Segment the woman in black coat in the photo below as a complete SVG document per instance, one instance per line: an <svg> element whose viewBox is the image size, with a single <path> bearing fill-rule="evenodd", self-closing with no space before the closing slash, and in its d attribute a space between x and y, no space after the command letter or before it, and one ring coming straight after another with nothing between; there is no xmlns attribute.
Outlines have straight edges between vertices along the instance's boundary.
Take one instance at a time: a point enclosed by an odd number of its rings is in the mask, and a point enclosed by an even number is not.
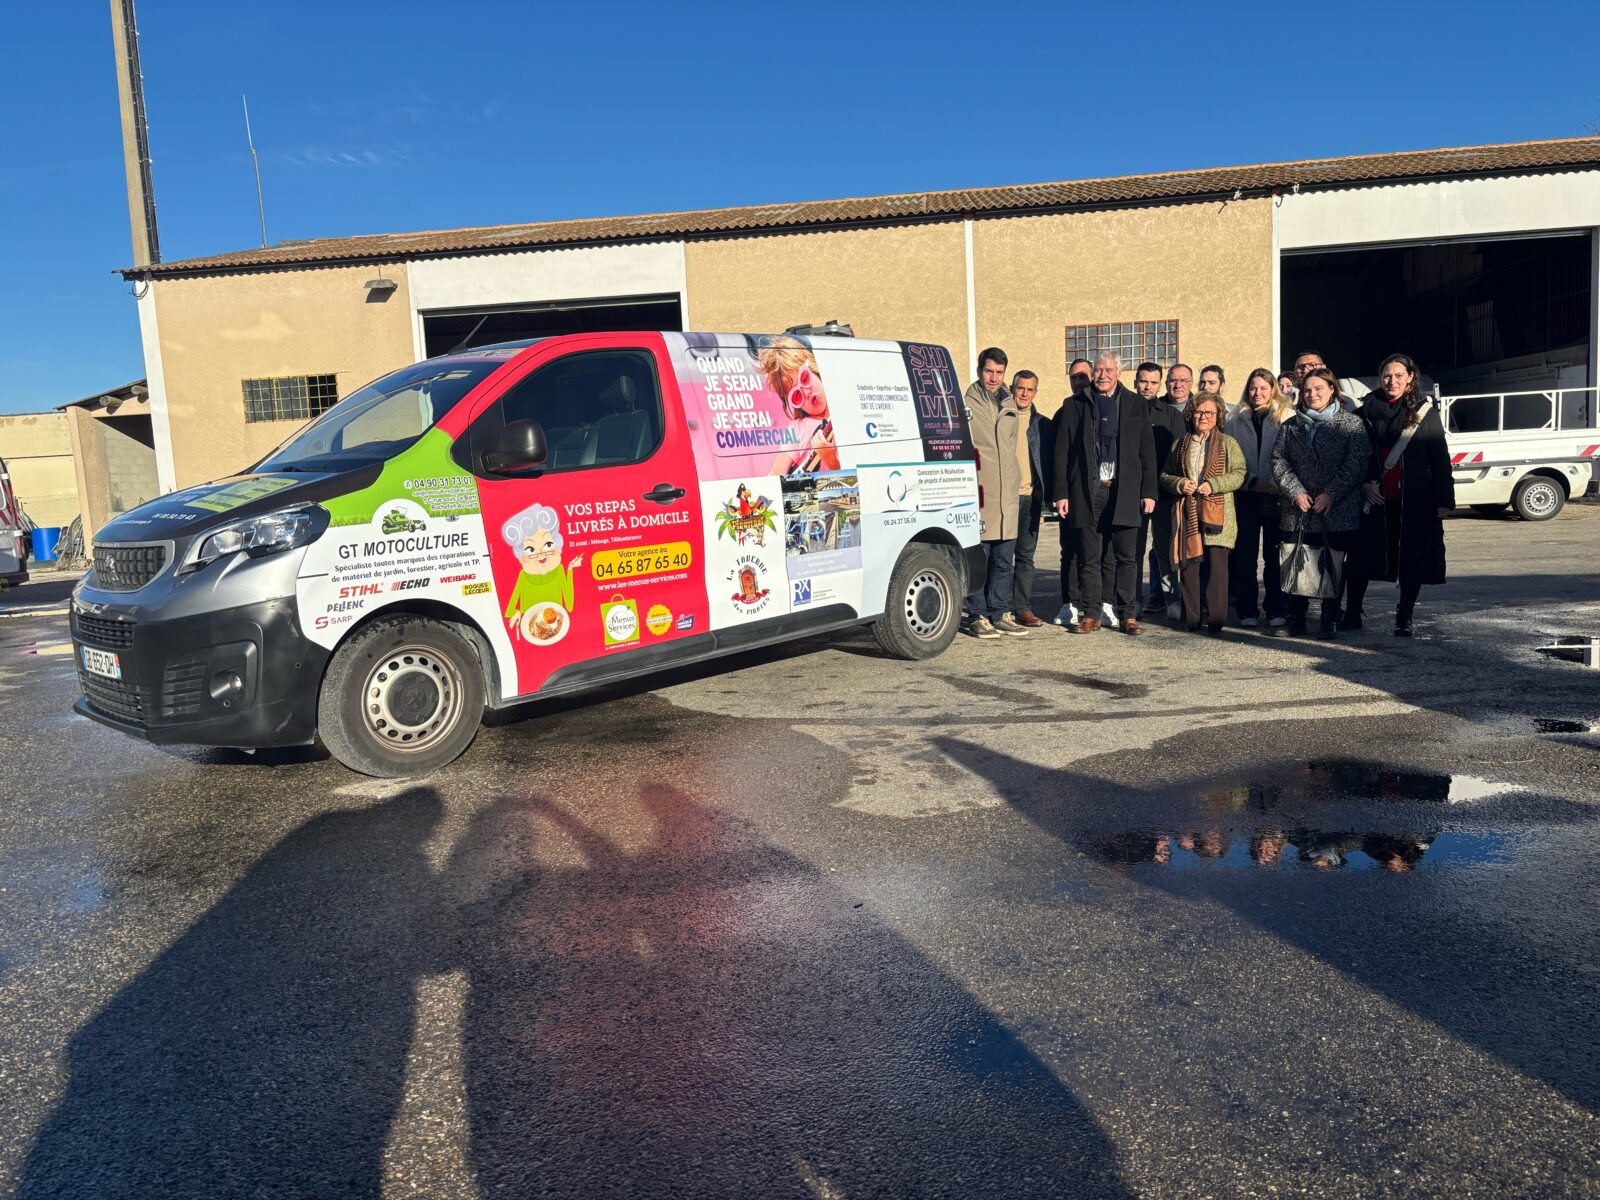
<svg viewBox="0 0 1600 1200"><path fill-rule="evenodd" d="M1358 410L1372 445L1367 480L1363 485L1364 513L1356 548L1347 565L1349 589L1344 628L1360 629L1363 601L1369 580L1399 581L1400 593L1394 632L1398 636L1411 637L1414 607L1422 584L1442 584L1447 580L1443 516L1455 507L1454 485L1444 426L1434 402L1418 393L1419 372L1412 358L1394 353L1380 363L1378 390L1368 394ZM1403 437L1407 442L1397 456L1392 452Z"/></svg>

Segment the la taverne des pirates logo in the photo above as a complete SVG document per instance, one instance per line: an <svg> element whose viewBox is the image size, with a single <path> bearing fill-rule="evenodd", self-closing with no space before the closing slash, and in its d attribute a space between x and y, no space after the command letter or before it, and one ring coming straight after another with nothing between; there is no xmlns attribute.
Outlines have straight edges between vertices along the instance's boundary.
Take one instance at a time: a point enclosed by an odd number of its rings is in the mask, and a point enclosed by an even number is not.
<svg viewBox="0 0 1600 1200"><path fill-rule="evenodd" d="M745 555L737 559L727 578L736 587L730 598L741 611L750 614L758 613L767 605L771 594L770 588L764 585L765 564L755 555Z"/></svg>
<svg viewBox="0 0 1600 1200"><path fill-rule="evenodd" d="M753 497L747 485L740 483L735 498L722 504L716 514L719 540L725 537L733 539L737 545L753 544L764 547L764 535L767 530L777 531L776 518L767 496Z"/></svg>

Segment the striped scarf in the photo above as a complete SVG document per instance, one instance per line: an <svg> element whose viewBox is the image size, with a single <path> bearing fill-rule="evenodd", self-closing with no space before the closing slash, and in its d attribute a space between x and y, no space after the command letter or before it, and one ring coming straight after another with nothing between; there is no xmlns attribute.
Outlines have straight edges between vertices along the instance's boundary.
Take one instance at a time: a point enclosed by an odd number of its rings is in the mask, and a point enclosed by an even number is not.
<svg viewBox="0 0 1600 1200"><path fill-rule="evenodd" d="M1204 535L1221 533L1226 519L1226 505L1223 497L1215 494L1203 496L1197 492L1178 498L1174 523L1174 561L1181 564L1204 557ZM1204 460L1199 483L1213 480L1226 472L1226 451L1221 431L1213 431L1204 441ZM1190 452L1199 436L1189 432L1180 441L1178 449L1179 463L1187 463Z"/></svg>

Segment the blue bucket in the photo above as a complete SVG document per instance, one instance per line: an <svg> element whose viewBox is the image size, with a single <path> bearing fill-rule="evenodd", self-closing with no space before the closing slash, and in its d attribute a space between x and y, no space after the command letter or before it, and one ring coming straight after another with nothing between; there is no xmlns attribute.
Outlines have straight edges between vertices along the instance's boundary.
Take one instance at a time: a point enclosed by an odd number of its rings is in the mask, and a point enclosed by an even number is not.
<svg viewBox="0 0 1600 1200"><path fill-rule="evenodd" d="M57 557L57 548L62 531L60 527L36 527L33 532L33 559L38 562L54 562Z"/></svg>

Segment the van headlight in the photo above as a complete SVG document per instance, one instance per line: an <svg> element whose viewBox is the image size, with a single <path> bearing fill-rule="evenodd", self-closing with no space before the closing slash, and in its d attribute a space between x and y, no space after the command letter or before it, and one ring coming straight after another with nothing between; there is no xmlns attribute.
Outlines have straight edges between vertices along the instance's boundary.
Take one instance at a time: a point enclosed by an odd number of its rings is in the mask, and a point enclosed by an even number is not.
<svg viewBox="0 0 1600 1200"><path fill-rule="evenodd" d="M179 574L197 570L220 558L241 552L253 557L261 557L303 546L316 539L327 528L329 516L326 510L316 505L305 505L268 512L223 526L198 539L191 547L179 568Z"/></svg>

